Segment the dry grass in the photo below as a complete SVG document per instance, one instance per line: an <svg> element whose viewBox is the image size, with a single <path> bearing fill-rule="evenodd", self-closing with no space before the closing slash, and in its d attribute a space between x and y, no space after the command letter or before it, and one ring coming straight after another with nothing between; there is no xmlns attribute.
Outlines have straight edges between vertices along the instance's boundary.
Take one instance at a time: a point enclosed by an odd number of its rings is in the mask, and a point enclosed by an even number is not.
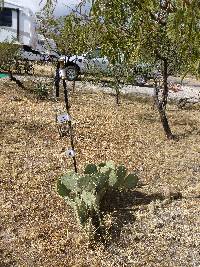
<svg viewBox="0 0 200 267"><path fill-rule="evenodd" d="M72 167L70 159L66 158L64 151L69 145L69 141L66 137L60 140L55 123L55 109L63 106L63 100L57 103L49 101L38 101L26 91L22 91L13 85L1 81L0 90L1 118L1 155L0 159L1 169L1 187L0 200L1 208L0 241L0 267L21 266L67 266L71 267L90 266L126 266L137 267L141 266L184 267L200 266L199 250L200 236L199 209L200 181L200 137L199 133L200 125L199 107L189 110L178 110L175 105L170 105L168 113L172 129L179 137L179 141L166 141L157 114L152 109L152 102L139 98L123 98L122 103L118 108L115 104L115 99L111 96L100 93L79 92L71 95L71 113L74 118L74 127L76 135L76 145L78 166L80 171L87 162L101 162L109 159L119 163L124 163L130 170L137 170L142 184L136 191L120 195L117 199L108 201L107 210L108 237L111 241L105 246L99 242L91 249L87 237L77 224L70 209L57 195L55 186L58 176Z"/></svg>
<svg viewBox="0 0 200 267"><path fill-rule="evenodd" d="M36 64L33 65L34 69L34 74L37 75L42 76L40 75L54 77L55 70L55 66L50 63L46 63L46 64L43 63L42 65Z"/></svg>

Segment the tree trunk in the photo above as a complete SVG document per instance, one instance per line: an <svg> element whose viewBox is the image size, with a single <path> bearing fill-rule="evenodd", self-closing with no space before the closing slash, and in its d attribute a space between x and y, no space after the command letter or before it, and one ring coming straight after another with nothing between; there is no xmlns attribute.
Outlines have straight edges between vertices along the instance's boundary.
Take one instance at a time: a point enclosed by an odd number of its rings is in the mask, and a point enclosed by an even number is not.
<svg viewBox="0 0 200 267"><path fill-rule="evenodd" d="M65 101L66 109L69 116L70 114L70 107L69 103L68 92L67 85L65 80L63 80L64 93ZM71 120L68 121L68 122L70 137L71 148L74 152L74 138L72 126ZM74 169L76 173L78 172L76 158L77 157L73 156L73 161Z"/></svg>
<svg viewBox="0 0 200 267"><path fill-rule="evenodd" d="M75 84L76 81L74 79L72 86L72 93L76 92L75 91L75 87L76 83Z"/></svg>
<svg viewBox="0 0 200 267"><path fill-rule="evenodd" d="M168 64L167 59L163 59L163 90L161 99L159 99L159 92L160 88L158 88L158 84L156 82L155 85L155 92L154 97L155 103L157 107L160 117L164 132L168 139L174 139L174 135L172 134L166 114L166 108L168 97L168 85L167 81L168 77Z"/></svg>
<svg viewBox="0 0 200 267"><path fill-rule="evenodd" d="M24 86L21 82L21 81L14 77L11 70L9 70L8 73L10 80L15 82L19 87L24 89Z"/></svg>
<svg viewBox="0 0 200 267"><path fill-rule="evenodd" d="M118 88L116 91L116 104L119 105L120 103L119 102L120 92Z"/></svg>
<svg viewBox="0 0 200 267"><path fill-rule="evenodd" d="M60 77L59 72L60 64L58 61L56 69L56 74L54 79L54 83L56 92L56 97L59 97L59 89Z"/></svg>
<svg viewBox="0 0 200 267"><path fill-rule="evenodd" d="M69 107L68 91L67 86L67 85L65 80L63 80L64 94L66 109L69 114L70 105Z"/></svg>
<svg viewBox="0 0 200 267"><path fill-rule="evenodd" d="M174 136L171 131L168 121L165 110L163 107L164 106L158 105L157 105L161 121L164 131L168 139L174 139Z"/></svg>
<svg viewBox="0 0 200 267"><path fill-rule="evenodd" d="M163 90L162 103L163 108L166 109L167 102L168 98L168 90L169 92L168 87L168 64L167 59L163 59L163 88L164 86Z"/></svg>
<svg viewBox="0 0 200 267"><path fill-rule="evenodd" d="M115 83L116 89L115 87L116 95L116 104L119 105L120 103L120 81L117 77L115 82L116 84Z"/></svg>

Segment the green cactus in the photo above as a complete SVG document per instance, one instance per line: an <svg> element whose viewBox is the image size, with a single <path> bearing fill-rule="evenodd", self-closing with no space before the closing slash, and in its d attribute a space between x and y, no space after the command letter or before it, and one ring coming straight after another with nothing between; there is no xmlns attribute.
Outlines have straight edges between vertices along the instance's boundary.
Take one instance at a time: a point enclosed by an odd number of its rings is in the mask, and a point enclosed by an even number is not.
<svg viewBox="0 0 200 267"><path fill-rule="evenodd" d="M94 175L88 175L90 174L82 176L81 176L78 182L78 187L82 190L80 191L84 190L89 191L95 190L96 186L98 181L97 182L97 177Z"/></svg>
<svg viewBox="0 0 200 267"><path fill-rule="evenodd" d="M92 220L92 216L98 217L100 222L99 208L102 200L105 195L109 190L114 189L130 189L134 188L137 184L138 178L136 174L130 174L126 176L127 172L126 168L122 165L117 167L116 168L114 162L108 161L110 162L98 164L98 166L94 164L89 164L85 167L84 174L80 175L74 172L69 172L64 175L58 180L57 185L57 191L60 196L64 197L67 202L74 210L77 216L78 221L85 227L88 222Z"/></svg>
<svg viewBox="0 0 200 267"><path fill-rule="evenodd" d="M124 165L121 165L117 167L116 172L116 173L120 180L123 180L121 179L125 178L127 171L127 170Z"/></svg>
<svg viewBox="0 0 200 267"><path fill-rule="evenodd" d="M92 209L97 210L98 203L97 203L96 199L95 192L89 192L84 190L81 195L81 198L82 200L88 208L92 210Z"/></svg>
<svg viewBox="0 0 200 267"><path fill-rule="evenodd" d="M78 192L79 188L78 184L79 176L79 175L74 172L68 172L68 173L62 176L61 179L62 184L69 190L73 192Z"/></svg>
<svg viewBox="0 0 200 267"><path fill-rule="evenodd" d="M124 183L124 185L122 185L126 188L130 188L129 189L135 188L138 182L138 176L135 174L130 174L125 178Z"/></svg>
<svg viewBox="0 0 200 267"><path fill-rule="evenodd" d="M106 164L104 161L102 164L101 162L98 166L100 167L104 167Z"/></svg>
<svg viewBox="0 0 200 267"><path fill-rule="evenodd" d="M64 197L69 196L70 192L70 189L69 191L63 183L62 183L60 179L57 181L57 191L60 196Z"/></svg>
<svg viewBox="0 0 200 267"><path fill-rule="evenodd" d="M85 168L84 174L85 173L86 174L90 174L97 173L98 170L96 165L94 164L88 164Z"/></svg>
<svg viewBox="0 0 200 267"><path fill-rule="evenodd" d="M105 166L99 168L99 171L100 173L109 174L111 170L108 166L105 165Z"/></svg>
<svg viewBox="0 0 200 267"><path fill-rule="evenodd" d="M109 168L114 170L115 169L115 165L113 161L108 161L107 163L106 161L106 166Z"/></svg>
<svg viewBox="0 0 200 267"><path fill-rule="evenodd" d="M126 166L121 165L117 167L116 172L117 177L117 181L115 185L116 189L117 188L123 187L124 181L127 171L128 170L124 167Z"/></svg>
<svg viewBox="0 0 200 267"><path fill-rule="evenodd" d="M118 179L116 178L118 178L116 174L115 170L111 170L109 174L109 186L114 187L112 186L116 186L114 185L116 184Z"/></svg>
<svg viewBox="0 0 200 267"><path fill-rule="evenodd" d="M89 216L88 213L88 209L84 202L83 202L79 205L78 205L74 208L77 218L81 225L85 226L85 225L87 221Z"/></svg>
<svg viewBox="0 0 200 267"><path fill-rule="evenodd" d="M77 217L78 222L80 222L80 224L84 227L87 222L87 221L89 217L89 213L88 215L89 210L87 206L83 200L79 197L76 197L72 203L72 201L68 201L68 204L73 208L75 213Z"/></svg>

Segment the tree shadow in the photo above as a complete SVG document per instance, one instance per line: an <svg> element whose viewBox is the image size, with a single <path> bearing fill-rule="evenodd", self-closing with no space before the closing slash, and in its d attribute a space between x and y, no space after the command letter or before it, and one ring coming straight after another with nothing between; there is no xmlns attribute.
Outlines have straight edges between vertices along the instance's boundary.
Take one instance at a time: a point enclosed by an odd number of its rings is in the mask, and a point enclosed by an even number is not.
<svg viewBox="0 0 200 267"><path fill-rule="evenodd" d="M46 124L43 124L33 121L32 122L28 121L21 124L21 125L24 130L30 133L38 133L36 132L41 131L45 130L45 129L48 125L49 124L44 125Z"/></svg>
<svg viewBox="0 0 200 267"><path fill-rule="evenodd" d="M190 119L189 121L186 119L177 120L179 119L172 121L172 126L178 126L179 128L183 128L188 126L191 128L189 129L185 129L182 133L176 134L177 141L178 140L182 140L181 139L187 138L192 135L199 135L200 132L198 126L198 122L196 120L192 120Z"/></svg>
<svg viewBox="0 0 200 267"><path fill-rule="evenodd" d="M179 140L187 138L192 135L194 135L198 136L200 134L200 130L196 127L194 127L190 130L188 130L183 133L175 135L177 136L175 137Z"/></svg>
<svg viewBox="0 0 200 267"><path fill-rule="evenodd" d="M120 98L123 100L128 101L132 102L130 103L133 104L135 102L142 104L148 104L152 105L153 97L149 95L145 94L133 93L128 93L124 94L120 94Z"/></svg>
<svg viewBox="0 0 200 267"><path fill-rule="evenodd" d="M135 222L136 218L133 213L137 210L139 205L147 205L156 200L164 200L164 196L158 193L149 195L138 191L130 191L132 190L121 192L112 190L112 192L108 192L105 196L101 204L100 209L102 214L102 221L104 222L102 226L98 228L95 234L95 242L101 242L106 248L112 243L118 241L120 237L122 229L125 225L131 224ZM106 224L104 219L108 214L111 219L111 221Z"/></svg>
<svg viewBox="0 0 200 267"><path fill-rule="evenodd" d="M153 113L141 114L137 115L137 119L140 121L144 121L151 124L154 123L160 123L160 120L158 116L157 116L152 112Z"/></svg>

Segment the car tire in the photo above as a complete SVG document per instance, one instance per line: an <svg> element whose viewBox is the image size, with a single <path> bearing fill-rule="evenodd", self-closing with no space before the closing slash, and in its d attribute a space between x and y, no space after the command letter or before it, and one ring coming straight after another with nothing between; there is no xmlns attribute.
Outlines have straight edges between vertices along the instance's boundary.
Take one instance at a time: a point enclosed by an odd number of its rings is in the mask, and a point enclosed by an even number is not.
<svg viewBox="0 0 200 267"><path fill-rule="evenodd" d="M73 81L77 79L79 74L79 71L77 67L73 65L71 66L67 66L66 69L66 76L68 81Z"/></svg>

